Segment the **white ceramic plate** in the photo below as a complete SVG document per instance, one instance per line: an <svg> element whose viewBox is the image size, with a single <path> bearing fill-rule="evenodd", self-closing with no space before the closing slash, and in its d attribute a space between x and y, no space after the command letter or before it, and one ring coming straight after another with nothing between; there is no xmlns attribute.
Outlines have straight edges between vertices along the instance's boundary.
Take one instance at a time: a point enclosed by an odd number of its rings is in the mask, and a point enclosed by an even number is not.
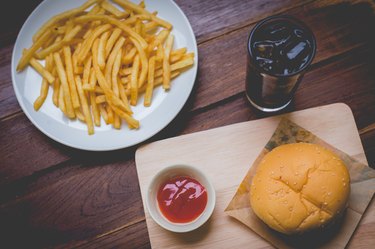
<svg viewBox="0 0 375 249"><path fill-rule="evenodd" d="M51 88L44 104L37 113L33 108L33 103L39 95L42 78L29 66L19 74L15 70L23 49L31 46L32 36L44 22L54 15L82 4L86 0L44 0L33 12L25 22L17 38L12 57L12 74L13 86L19 103L24 112L33 124L41 131L51 138L63 144L76 148L95 151L103 151L124 148L137 144L151 137L171 122L181 109L189 97L194 84L197 72L198 53L195 36L188 20L180 8L171 0L145 0L146 6L149 11L158 11L158 16L173 24L174 48L187 47L188 51L195 53L195 65L172 81L171 89L167 94L160 86L154 91L152 106L147 108L143 106L143 95L139 100L138 105L133 107L134 117L140 121L140 128L136 130L129 130L126 124L123 124L121 130L117 130L101 121L101 127L95 127L95 134L90 136L87 133L87 128L85 124L77 120L70 120L64 116L58 108L53 105Z"/></svg>

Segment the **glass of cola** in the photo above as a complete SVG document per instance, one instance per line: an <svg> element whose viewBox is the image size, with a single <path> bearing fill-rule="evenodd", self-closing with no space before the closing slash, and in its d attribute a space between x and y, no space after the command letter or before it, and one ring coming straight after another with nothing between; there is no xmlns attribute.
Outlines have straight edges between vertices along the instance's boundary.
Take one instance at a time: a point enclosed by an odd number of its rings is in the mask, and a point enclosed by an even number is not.
<svg viewBox="0 0 375 249"><path fill-rule="evenodd" d="M247 47L248 51L246 79L246 96L251 104L258 109L265 112L271 112L278 111L286 107L290 103L297 88L306 70L311 63L315 55L316 49L316 40L311 30L302 22L294 17L282 15L268 17L259 22L252 30L249 35Z"/></svg>

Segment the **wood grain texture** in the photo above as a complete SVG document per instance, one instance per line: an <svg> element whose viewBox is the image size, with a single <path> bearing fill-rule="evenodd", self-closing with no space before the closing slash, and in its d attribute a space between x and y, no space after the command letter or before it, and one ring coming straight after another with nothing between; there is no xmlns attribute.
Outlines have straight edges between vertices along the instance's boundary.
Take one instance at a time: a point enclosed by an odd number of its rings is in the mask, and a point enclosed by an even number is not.
<svg viewBox="0 0 375 249"><path fill-rule="evenodd" d="M0 108L0 121L5 117L20 111L20 106L19 106L13 89L11 75L11 56L13 48L13 44L0 49L0 104L3 108Z"/></svg>
<svg viewBox="0 0 375 249"><path fill-rule="evenodd" d="M66 248L86 247L91 248L146 248L150 247L134 160L135 147L108 153L88 153L61 145L46 137L34 127L22 112L17 102L11 85L10 62L14 41L23 22L41 0L15 1L6 8L9 15L0 15L0 219L1 245L11 242L23 247L49 247L54 246ZM374 1L291 1L266 1L260 0L228 2L220 1L176 0L177 4L181 7L189 19L198 38L199 56L199 75L193 92L183 110L166 128L147 142L274 115L260 113L250 107L244 96L244 66L247 36L256 21L271 14L282 12L296 16L306 22L314 31L318 40L318 51L311 70L306 75L293 103L283 113L335 102L345 102L352 108L369 164L375 167L375 114L374 61L374 38L369 31L374 23ZM357 248L366 248L364 241L370 241L374 236L375 225L367 223L359 228L350 246ZM366 215L373 217L374 213L372 208ZM16 236L23 240L9 241Z"/></svg>
<svg viewBox="0 0 375 249"><path fill-rule="evenodd" d="M222 246L227 247L241 248L247 245L251 244L253 248L261 248L266 245L260 242L258 237L247 228L230 219L224 211L249 168L271 136L279 123L281 117L269 117L269 118L235 124L160 141L146 145L138 149L136 153L136 164L144 206L146 193L149 185L155 174L168 165L183 164L196 166L205 173L215 187L217 199L214 213L207 225L189 234L188 238L170 233L162 228L153 221L145 208L146 218L152 247L157 248L203 248L210 247L214 248ZM335 104L286 114L287 118L307 129L330 144L350 155L355 155L362 162L366 164L366 160L353 116L349 107L343 104ZM375 224L375 217L368 217L368 223Z"/></svg>
<svg viewBox="0 0 375 249"><path fill-rule="evenodd" d="M136 223L125 229L119 230L105 236L101 236L90 239L86 241L82 241L65 244L61 246L61 248L136 248L141 249L146 248L150 248L150 244L148 240L139 238L148 238L148 234L146 224L143 218L143 222ZM60 248L60 246L56 247Z"/></svg>
<svg viewBox="0 0 375 249"><path fill-rule="evenodd" d="M15 247L23 247L28 244L34 247L46 247L93 237L115 229L129 223L133 224L144 216L139 191L139 187L133 162L125 162L120 160L114 164L101 163L95 164L73 165L85 169L66 176L62 175L55 177L54 182L47 181L48 185L4 204L0 205L0 230L3 244L12 242ZM24 240L13 241L14 234L21 234ZM83 237L81 231L86 231Z"/></svg>
<svg viewBox="0 0 375 249"><path fill-rule="evenodd" d="M192 24L192 27L199 43L201 42L223 34L235 29L251 24L267 16L272 15L307 4L310 0L297 1L295 0L277 1L267 0L240 0L230 3L226 0L207 1L193 0L190 1L178 0L176 2L185 13Z"/></svg>

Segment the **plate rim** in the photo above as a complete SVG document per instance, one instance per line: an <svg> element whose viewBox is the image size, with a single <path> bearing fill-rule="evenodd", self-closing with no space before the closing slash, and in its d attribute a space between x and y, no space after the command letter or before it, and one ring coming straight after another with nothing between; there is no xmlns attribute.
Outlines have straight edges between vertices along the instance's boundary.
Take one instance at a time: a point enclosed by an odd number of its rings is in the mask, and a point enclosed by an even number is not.
<svg viewBox="0 0 375 249"><path fill-rule="evenodd" d="M17 75L15 58L17 45L20 41L20 37L23 32L25 32L25 27L33 17L40 7L50 1L43 1L35 7L35 8L29 15L23 24L18 34L13 48L11 60L11 76L13 89L15 93L17 101L23 112L31 122L38 130L51 139L59 143L72 148L87 151L114 151L132 147L138 145L154 136L170 124L181 111L190 97L197 79L198 69L198 45L196 39L196 37L190 22L186 15L174 0L169 0L178 11L179 15L187 25L188 31L192 35L191 37L193 44L193 49L195 54L193 70L193 74L191 80L192 82L187 90L188 92L177 108L176 112L171 115L163 124L149 134L145 135L145 136L130 143L111 146L107 146L104 148L96 146L92 146L89 144L84 145L82 144L77 144L61 139L52 133L43 128L29 112L26 108L23 99L24 96L20 93L16 85L16 73Z"/></svg>

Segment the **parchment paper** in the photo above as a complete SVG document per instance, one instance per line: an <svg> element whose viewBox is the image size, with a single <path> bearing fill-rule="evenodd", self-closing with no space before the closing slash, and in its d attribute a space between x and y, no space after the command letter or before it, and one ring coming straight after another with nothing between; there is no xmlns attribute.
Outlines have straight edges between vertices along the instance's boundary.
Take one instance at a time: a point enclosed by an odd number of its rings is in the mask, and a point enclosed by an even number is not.
<svg viewBox="0 0 375 249"><path fill-rule="evenodd" d="M375 170L357 161L341 151L328 144L310 132L290 121L283 118L271 138L253 164L239 186L234 196L224 212L243 223L259 235L276 247L281 248L345 248L361 219L375 192ZM351 181L351 190L348 207L342 218L333 224L320 231L311 232L301 235L284 235L273 230L263 223L252 211L249 199L249 194L252 178L255 173L259 163L266 154L279 145L298 142L304 142L318 144L330 149L336 153L344 162L349 170Z"/></svg>

